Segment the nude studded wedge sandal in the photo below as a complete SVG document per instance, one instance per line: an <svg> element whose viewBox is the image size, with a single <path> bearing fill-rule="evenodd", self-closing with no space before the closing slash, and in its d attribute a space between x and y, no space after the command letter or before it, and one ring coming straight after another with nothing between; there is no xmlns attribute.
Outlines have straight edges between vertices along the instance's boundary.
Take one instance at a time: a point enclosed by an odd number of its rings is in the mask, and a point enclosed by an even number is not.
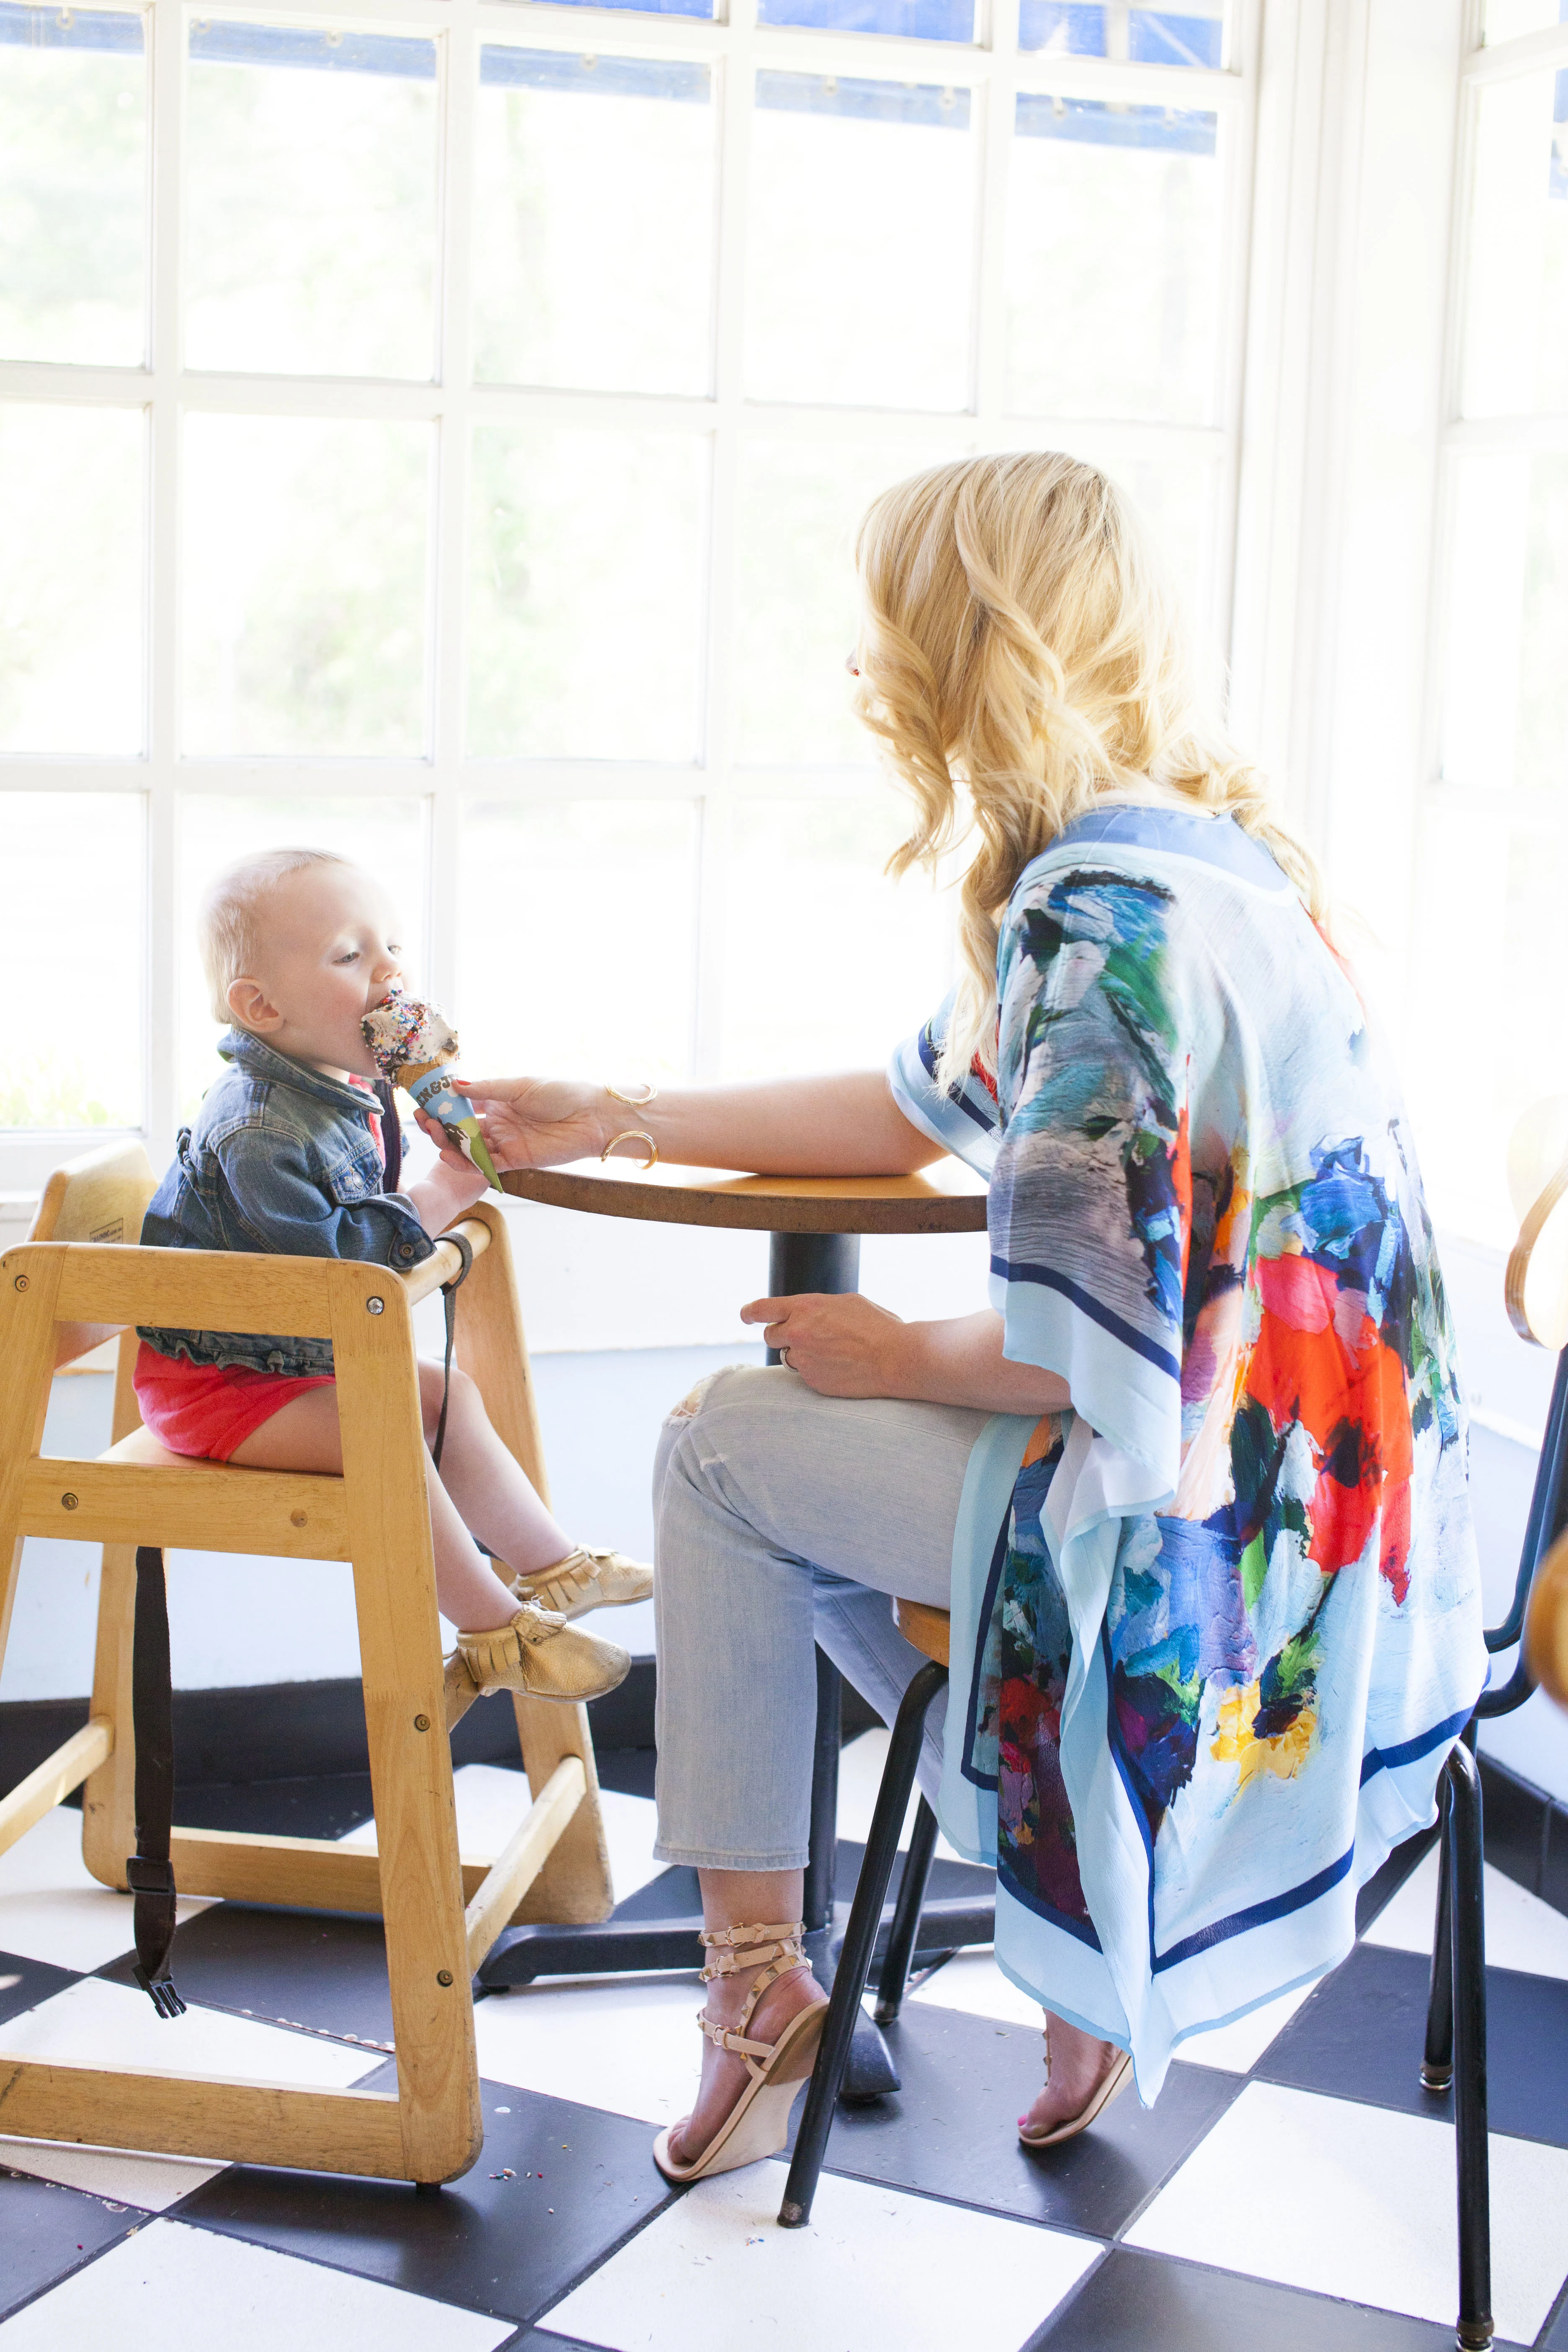
<svg viewBox="0 0 1568 2352"><path fill-rule="evenodd" d="M700 1934L701 1944L717 1955L700 1972L703 1983L757 1964L737 2030L725 2029L701 2011L696 2021L710 2042L743 2057L749 2079L733 2108L700 2156L685 2165L671 2156L669 2129L660 2134L653 2147L655 2163L667 2179L681 2185L780 2153L785 2145L794 2100L812 2071L829 2005L825 1998L796 2013L772 2043L747 2038L745 2030L760 2000L773 1982L808 1965L802 1947L803 1922L787 1925L741 1926Z"/></svg>
<svg viewBox="0 0 1568 2352"><path fill-rule="evenodd" d="M1021 2117L1018 2131L1019 2142L1026 2147L1043 2147L1056 2145L1077 2136L1090 2126L1132 2079L1132 2060L1129 2052L1120 2051L1080 2111L1043 2133L1031 2132ZM1048 2023L1043 2030L1046 2047L1047 2079L1049 2083L1050 2052Z"/></svg>

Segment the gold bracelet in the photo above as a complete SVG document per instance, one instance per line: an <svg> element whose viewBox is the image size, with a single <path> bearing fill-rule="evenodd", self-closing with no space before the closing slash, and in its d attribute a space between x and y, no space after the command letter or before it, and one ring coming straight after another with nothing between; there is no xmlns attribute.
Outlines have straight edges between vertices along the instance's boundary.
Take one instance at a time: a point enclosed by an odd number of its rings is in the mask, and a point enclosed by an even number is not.
<svg viewBox="0 0 1568 2352"><path fill-rule="evenodd" d="M647 1091L639 1095L628 1094L606 1083L605 1091L614 1099L633 1108L645 1108L658 1098L658 1088L650 1082L643 1082Z"/></svg>
<svg viewBox="0 0 1568 2352"><path fill-rule="evenodd" d="M643 1173L652 1169L658 1160L658 1147L654 1138L647 1130L623 1130L611 1138L600 1154L602 1162L607 1160L617 1145L624 1140L636 1140L647 1145L648 1156L641 1164Z"/></svg>

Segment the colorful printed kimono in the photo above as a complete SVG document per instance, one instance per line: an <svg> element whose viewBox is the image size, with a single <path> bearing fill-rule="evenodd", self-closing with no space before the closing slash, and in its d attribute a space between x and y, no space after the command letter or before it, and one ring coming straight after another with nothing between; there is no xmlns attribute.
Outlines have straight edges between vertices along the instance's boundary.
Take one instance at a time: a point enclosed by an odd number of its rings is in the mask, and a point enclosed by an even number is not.
<svg viewBox="0 0 1568 2352"><path fill-rule="evenodd" d="M906 1116L990 1178L991 1285L1008 1358L1060 1372L1075 1407L1057 1422L995 1415L972 1455L954 1545L952 1656L941 1825L959 1851L998 1870L996 1958L1021 1990L1133 2053L1141 2095L1152 2100L1180 2040L1321 1973L1352 1948L1356 1892L1398 1842L1433 1819L1436 1776L1487 1677L1455 1348L1417 1172L1394 1083L1352 983L1268 852L1230 820L1123 805L1078 820L1020 877L1001 930L996 1096L977 1071L950 1092L935 1082L944 1011L895 1056L890 1077Z"/></svg>

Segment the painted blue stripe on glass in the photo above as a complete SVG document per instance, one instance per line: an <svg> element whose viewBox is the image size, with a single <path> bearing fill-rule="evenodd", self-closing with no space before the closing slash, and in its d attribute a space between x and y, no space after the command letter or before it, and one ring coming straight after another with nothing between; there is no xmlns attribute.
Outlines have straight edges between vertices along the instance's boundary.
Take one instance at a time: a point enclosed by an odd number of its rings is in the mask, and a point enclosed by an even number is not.
<svg viewBox="0 0 1568 2352"><path fill-rule="evenodd" d="M617 0L618 9L628 12L710 20L714 13L711 0L704 6L700 0ZM557 4L594 9L597 15L609 13L595 0L557 0Z"/></svg>
<svg viewBox="0 0 1568 2352"><path fill-rule="evenodd" d="M971 44L974 37L974 0L760 0L758 23L768 26L788 26Z"/></svg>
<svg viewBox="0 0 1568 2352"><path fill-rule="evenodd" d="M1179 111L1160 107L1097 101L1021 92L1016 101L1016 127L1020 136L1051 138L1100 145L1163 150L1214 156L1216 145L1217 118L1214 113Z"/></svg>
<svg viewBox="0 0 1568 2352"><path fill-rule="evenodd" d="M1233 1915L1187 1937L1152 1959L1152 1972L1157 1975L1236 1936L1270 1923L1316 1901L1344 1879L1353 1866L1353 1844L1341 1858L1294 1889Z"/></svg>
<svg viewBox="0 0 1568 2352"><path fill-rule="evenodd" d="M1019 47L1100 57L1123 56L1133 61L1217 69L1222 62L1223 9L1201 10L1117 6L1117 42L1108 42L1108 9L1100 0L1020 0Z"/></svg>
<svg viewBox="0 0 1568 2352"><path fill-rule="evenodd" d="M500 47L482 47L480 53L480 81L487 86L522 87L589 95L609 95L701 103L710 101L710 68L700 64L608 58L588 58L559 52L541 52Z"/></svg>
<svg viewBox="0 0 1568 2352"><path fill-rule="evenodd" d="M993 1255L990 1271L1006 1281L1026 1282L1058 1292L1118 1340L1173 1379L1180 1379L1179 1359L1134 1329L1068 1276L1052 1268L1017 1264Z"/></svg>
<svg viewBox="0 0 1568 2352"><path fill-rule="evenodd" d="M192 26L189 52L193 60L373 75L434 80L437 69L434 41L331 30L320 31L210 20Z"/></svg>
<svg viewBox="0 0 1568 2352"><path fill-rule="evenodd" d="M144 50L143 24L139 14L21 6L7 1L0 6L0 44L41 48L68 48L142 55Z"/></svg>
<svg viewBox="0 0 1568 2352"><path fill-rule="evenodd" d="M763 69L756 74L756 104L763 109L805 112L967 131L970 119L970 92L964 89Z"/></svg>
<svg viewBox="0 0 1568 2352"><path fill-rule="evenodd" d="M1363 1786L1382 1769L1395 1769L1419 1759L1439 1746L1451 1741L1463 1730L1473 1710L1473 1703L1444 1722L1409 1740L1385 1749L1372 1748L1363 1758L1360 1781Z"/></svg>

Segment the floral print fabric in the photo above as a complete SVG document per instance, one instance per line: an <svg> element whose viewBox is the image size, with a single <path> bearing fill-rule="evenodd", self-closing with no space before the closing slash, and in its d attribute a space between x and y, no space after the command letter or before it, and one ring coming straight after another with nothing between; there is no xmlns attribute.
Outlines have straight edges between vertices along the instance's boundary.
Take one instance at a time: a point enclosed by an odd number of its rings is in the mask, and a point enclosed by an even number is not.
<svg viewBox="0 0 1568 2352"><path fill-rule="evenodd" d="M1229 821L1127 807L1082 819L1024 873L1001 929L996 1101L975 1076L950 1094L934 1083L942 1016L895 1058L892 1082L905 1112L990 1175L991 1284L1010 1357L1063 1372L1076 1410L1035 1430L1003 1415L977 1451L954 1563L954 1671L942 1824L956 1844L999 1871L998 1958L1027 1990L1131 2047L1150 2096L1178 2039L1332 1965L1352 1938L1354 1893L1396 1840L1430 1817L1436 1772L1486 1675L1454 1344L1414 1156L1393 1082L1352 984L1265 851Z"/></svg>

